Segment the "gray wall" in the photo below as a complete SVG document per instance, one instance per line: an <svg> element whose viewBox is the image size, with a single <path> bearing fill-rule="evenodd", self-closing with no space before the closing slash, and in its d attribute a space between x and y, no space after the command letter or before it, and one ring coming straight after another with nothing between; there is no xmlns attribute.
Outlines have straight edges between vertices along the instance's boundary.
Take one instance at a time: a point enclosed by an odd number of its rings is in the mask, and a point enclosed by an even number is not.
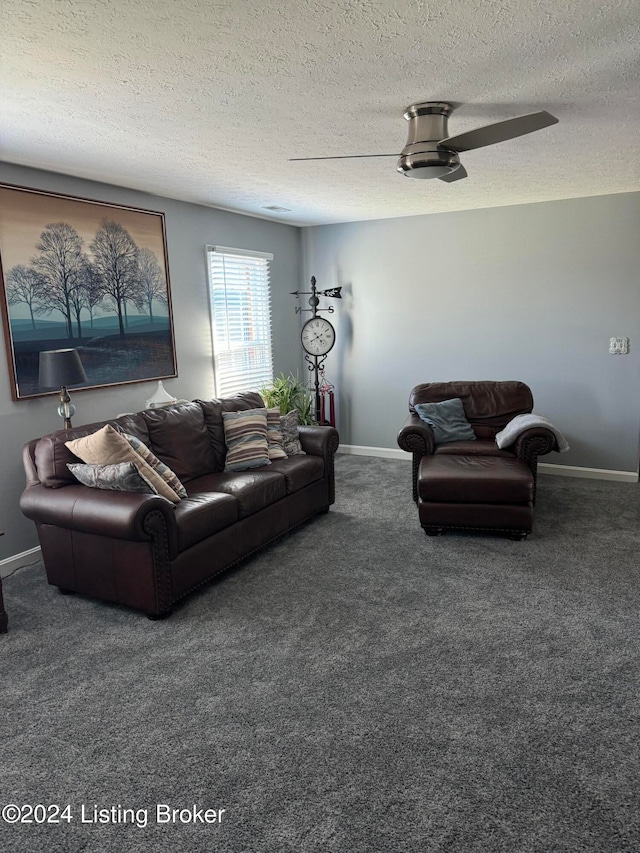
<svg viewBox="0 0 640 853"><path fill-rule="evenodd" d="M205 244L216 244L274 253L272 272L274 367L276 373L296 371L300 363L299 322L295 314L295 301L289 294L300 286L300 229L291 226L162 198L112 186L6 164L1 165L0 180L5 183L65 193L95 200L120 203L165 213L178 369L178 378L164 381L165 388L179 398L212 397L214 393L205 254ZM25 483L20 452L25 441L60 428L61 424L53 397L17 402L12 402L6 357L3 346L0 368L0 471L3 487L0 493L0 529L6 533L0 540L0 559L17 554L38 544L34 525L20 514L18 500ZM93 391L71 392L77 410L74 425L108 418L122 412L139 410L158 384L153 381Z"/></svg>
<svg viewBox="0 0 640 853"><path fill-rule="evenodd" d="M341 443L397 449L396 434L406 415L408 394L417 383L442 380L518 379L531 385L536 412L549 418L567 435L571 452L546 456L545 462L637 472L640 407L640 194L634 193L481 210L306 228L303 233L303 266L305 278L315 273L320 288L342 285L344 298L335 315L339 339L327 362L327 377L337 385ZM610 336L629 336L632 352L624 357L607 354Z"/></svg>
<svg viewBox="0 0 640 853"><path fill-rule="evenodd" d="M165 382L166 389L182 399L214 394L204 248L209 243L273 252L273 316L275 373L299 370L301 361L296 303L289 294L316 276L320 289L343 285L343 298L332 317L338 332L337 343L327 362L327 378L337 385L339 427L342 443L396 449L396 432L406 416L408 392L418 382L460 379L520 379L533 387L537 412L550 418L567 435L572 451L545 457L552 463L637 472L640 423L640 247L640 194L636 193L519 206L302 229L65 176L3 164L0 175L3 182L165 212L179 377ZM0 371L0 472L4 486L0 498L0 560L37 545L34 526L20 514L18 503L24 480L20 455L23 442L60 427L53 398L12 403L4 354ZM78 424L141 408L157 383L141 383L109 389L74 393ZM630 356L608 355L608 340L613 335L631 338Z"/></svg>

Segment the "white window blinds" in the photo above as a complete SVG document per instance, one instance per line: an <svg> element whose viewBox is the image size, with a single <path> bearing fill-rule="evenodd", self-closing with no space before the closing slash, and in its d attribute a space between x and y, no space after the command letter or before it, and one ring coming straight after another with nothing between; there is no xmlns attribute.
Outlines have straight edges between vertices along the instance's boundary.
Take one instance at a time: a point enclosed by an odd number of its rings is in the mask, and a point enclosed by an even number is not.
<svg viewBox="0 0 640 853"><path fill-rule="evenodd" d="M216 394L221 397L258 389L273 379L271 331L270 286L270 263L274 255L224 247L207 246L210 292L210 301Z"/></svg>

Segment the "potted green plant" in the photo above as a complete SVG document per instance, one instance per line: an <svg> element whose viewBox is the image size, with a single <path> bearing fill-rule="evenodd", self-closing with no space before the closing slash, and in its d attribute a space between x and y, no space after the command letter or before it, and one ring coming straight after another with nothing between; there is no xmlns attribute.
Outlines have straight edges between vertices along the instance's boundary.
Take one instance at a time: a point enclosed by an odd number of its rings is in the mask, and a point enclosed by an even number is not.
<svg viewBox="0 0 640 853"><path fill-rule="evenodd" d="M313 396L308 386L303 383L299 378L291 373L287 376L282 372L279 377L274 378L271 384L260 389L260 393L268 408L279 407L282 415L294 409L298 411L300 424L308 425L317 423L314 416L315 408Z"/></svg>

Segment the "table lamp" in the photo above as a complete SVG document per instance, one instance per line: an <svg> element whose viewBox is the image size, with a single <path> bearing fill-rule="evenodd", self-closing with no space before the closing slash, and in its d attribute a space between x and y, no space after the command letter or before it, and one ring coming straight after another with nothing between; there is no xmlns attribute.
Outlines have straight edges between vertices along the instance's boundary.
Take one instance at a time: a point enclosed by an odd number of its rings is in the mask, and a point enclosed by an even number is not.
<svg viewBox="0 0 640 853"><path fill-rule="evenodd" d="M64 420L64 428L72 428L71 417L75 414L76 408L71 402L67 387L88 382L78 349L69 348L49 351L41 351L39 355L39 385L44 388L60 388L58 413Z"/></svg>

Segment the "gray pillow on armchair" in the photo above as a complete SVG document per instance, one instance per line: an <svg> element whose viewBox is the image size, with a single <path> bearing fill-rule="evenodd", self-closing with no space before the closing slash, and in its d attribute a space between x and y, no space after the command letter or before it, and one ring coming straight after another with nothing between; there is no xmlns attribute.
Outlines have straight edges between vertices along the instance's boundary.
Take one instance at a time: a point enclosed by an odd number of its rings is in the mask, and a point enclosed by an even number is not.
<svg viewBox="0 0 640 853"><path fill-rule="evenodd" d="M458 398L453 398L442 402L414 404L414 409L421 419L431 426L433 430L436 444L443 444L455 441L470 440L476 440L475 434L465 415L462 400Z"/></svg>

